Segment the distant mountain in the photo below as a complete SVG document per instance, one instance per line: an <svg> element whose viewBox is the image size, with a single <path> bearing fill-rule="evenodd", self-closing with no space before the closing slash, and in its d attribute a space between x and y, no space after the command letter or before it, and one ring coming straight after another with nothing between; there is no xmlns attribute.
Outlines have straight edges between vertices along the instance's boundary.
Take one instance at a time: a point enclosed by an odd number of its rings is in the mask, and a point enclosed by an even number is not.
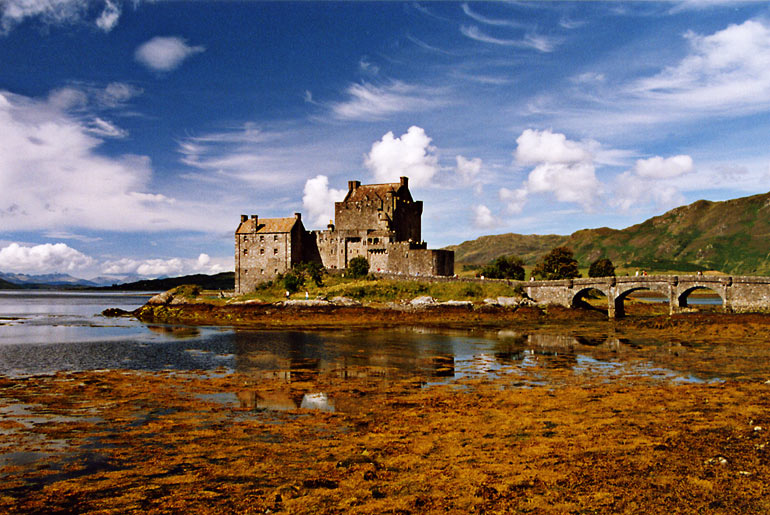
<svg viewBox="0 0 770 515"><path fill-rule="evenodd" d="M18 274L4 273L0 272L0 279L15 284L23 286L41 285L58 286L97 286L97 283L83 279L78 278L65 274L46 274L38 275Z"/></svg>
<svg viewBox="0 0 770 515"><path fill-rule="evenodd" d="M194 284L199 286L203 289L212 290L230 290L234 289L234 272L224 272L215 275L197 274L178 277L147 280L143 280L100 288L101 289L131 291L164 291L185 284Z"/></svg>
<svg viewBox="0 0 770 515"><path fill-rule="evenodd" d="M604 257L611 259L616 266L636 267L651 270L677 270L681 271L718 270L727 273L751 275L770 275L770 193L719 202L700 200L690 205L679 207L641 223L621 230L606 228L580 230L568 236L550 235L545 236L509 234L483 237L446 248L455 251L455 262L469 264L484 264L501 255L516 254L528 264L533 265L554 246L567 246L573 250L581 266L588 267L593 260Z"/></svg>
<svg viewBox="0 0 770 515"><path fill-rule="evenodd" d="M0 290L4 290L17 289L23 288L20 285L6 281L7 280L0 279Z"/></svg>

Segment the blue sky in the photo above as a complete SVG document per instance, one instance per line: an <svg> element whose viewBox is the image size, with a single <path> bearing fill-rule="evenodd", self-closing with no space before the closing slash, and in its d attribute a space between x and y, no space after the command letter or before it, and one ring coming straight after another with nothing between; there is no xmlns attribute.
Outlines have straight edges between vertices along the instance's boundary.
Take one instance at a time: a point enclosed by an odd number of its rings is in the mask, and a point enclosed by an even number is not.
<svg viewBox="0 0 770 515"><path fill-rule="evenodd" d="M408 175L414 197L424 200L423 237L435 248L494 233L567 234L579 229L606 226L622 229L679 205L700 199L721 200L769 191L770 173L770 6L764 2L369 2L157 2L106 0L0 0L0 271L30 273L63 272L82 277L134 274L154 276L232 270L233 234L241 213L275 217L301 212L307 228L320 228L328 221L349 180L386 183Z"/></svg>

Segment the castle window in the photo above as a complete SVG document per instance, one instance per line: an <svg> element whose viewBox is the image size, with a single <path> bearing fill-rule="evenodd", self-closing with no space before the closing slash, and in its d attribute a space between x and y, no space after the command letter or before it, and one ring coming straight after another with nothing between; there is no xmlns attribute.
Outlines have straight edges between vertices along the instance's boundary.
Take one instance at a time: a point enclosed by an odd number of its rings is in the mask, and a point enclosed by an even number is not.
<svg viewBox="0 0 770 515"><path fill-rule="evenodd" d="M260 242L263 242L264 240L264 235L260 235Z"/></svg>
<svg viewBox="0 0 770 515"><path fill-rule="evenodd" d="M274 255L277 255L278 253L278 248L274 248Z"/></svg>
<svg viewBox="0 0 770 515"><path fill-rule="evenodd" d="M264 275L262 274L264 274L264 269L260 269L260 274Z"/></svg>
<svg viewBox="0 0 770 515"><path fill-rule="evenodd" d="M243 235L242 240L243 238L243 240L245 243L248 239L247 235Z"/></svg>
<svg viewBox="0 0 770 515"><path fill-rule="evenodd" d="M248 250L249 249L245 248L243 250L243 255L247 255L248 254Z"/></svg>
<svg viewBox="0 0 770 515"><path fill-rule="evenodd" d="M260 254L263 255L264 255L264 250L266 249L262 248L260 250Z"/></svg>
<svg viewBox="0 0 770 515"><path fill-rule="evenodd" d="M278 235L274 235L274 241L277 241L278 239Z"/></svg>
<svg viewBox="0 0 770 515"><path fill-rule="evenodd" d="M276 268L274 271L275 275L276 274L278 273L278 269Z"/></svg>

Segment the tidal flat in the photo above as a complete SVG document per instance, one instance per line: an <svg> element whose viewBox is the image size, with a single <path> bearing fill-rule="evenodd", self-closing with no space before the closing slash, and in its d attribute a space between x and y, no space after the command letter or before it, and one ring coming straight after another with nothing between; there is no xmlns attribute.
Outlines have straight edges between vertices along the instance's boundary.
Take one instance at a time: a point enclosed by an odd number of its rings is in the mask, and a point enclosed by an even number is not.
<svg viewBox="0 0 770 515"><path fill-rule="evenodd" d="M341 368L320 373L298 360L287 370L94 370L0 378L0 451L0 511L11 513L526 513L766 513L770 511L770 381L769 321L762 315L691 314L678 317L641 317L617 323L572 317L569 324L554 319L524 339L517 331L496 327L496 338L510 338L510 348L493 356L478 355L462 369L439 355L429 359L432 372L388 375L387 367ZM584 338L550 334L558 327L580 328ZM644 345L653 336L669 335L662 344Z"/></svg>

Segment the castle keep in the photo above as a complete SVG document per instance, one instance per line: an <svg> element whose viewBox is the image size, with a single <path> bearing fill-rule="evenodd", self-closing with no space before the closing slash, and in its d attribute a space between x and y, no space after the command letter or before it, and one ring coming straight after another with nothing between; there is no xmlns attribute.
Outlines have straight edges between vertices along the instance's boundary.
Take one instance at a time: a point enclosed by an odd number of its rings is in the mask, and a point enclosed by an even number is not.
<svg viewBox="0 0 770 515"><path fill-rule="evenodd" d="M454 255L452 251L427 249L427 244L421 240L422 201L414 201L408 187L408 178L402 177L398 183L363 185L358 181L349 181L347 194L343 201L335 203L335 223L329 223L327 230L309 232L304 229L299 212L289 218L261 219L257 216L241 215L241 222L235 234L235 288L237 295L253 291L257 284L273 279L300 262L318 262L328 269L345 269L352 258L359 256L366 258L372 271L419 276L453 275L454 271Z"/></svg>

